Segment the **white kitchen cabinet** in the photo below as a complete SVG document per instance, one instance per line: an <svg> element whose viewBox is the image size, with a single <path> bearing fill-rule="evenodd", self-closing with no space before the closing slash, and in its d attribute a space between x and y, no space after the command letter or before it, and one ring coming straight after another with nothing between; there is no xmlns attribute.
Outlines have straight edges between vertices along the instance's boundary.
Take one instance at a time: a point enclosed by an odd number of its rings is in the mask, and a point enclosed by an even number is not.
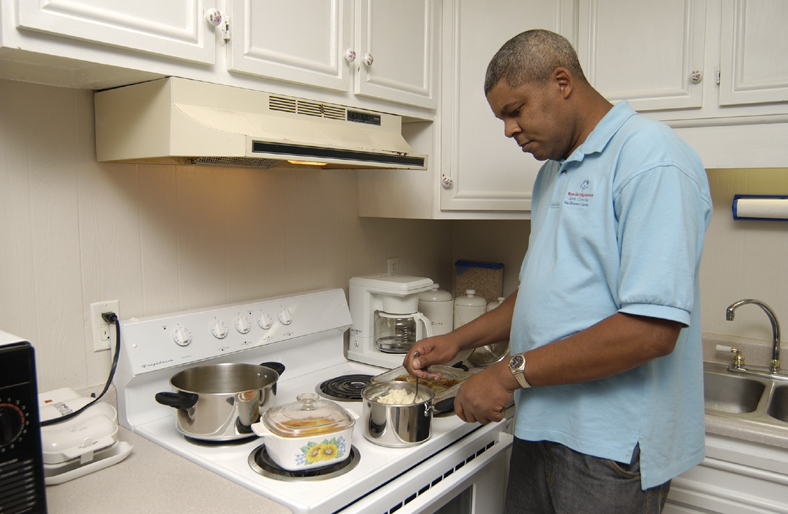
<svg viewBox="0 0 788 514"><path fill-rule="evenodd" d="M628 2L624 0L578 0L578 55L590 82L607 98L614 102L626 99L637 111L671 125L698 153L706 168L749 168L788 167L788 148L783 143L788 135L788 62L784 57L788 52L788 34L783 27L788 15L788 4L782 0L666 0L662 2Z"/></svg>
<svg viewBox="0 0 788 514"><path fill-rule="evenodd" d="M715 126L741 124L749 117L788 114L788 61L784 57L788 51L788 32L783 28L788 15L788 4L782 0L665 0L661 2L631 2L624 0L580 0L578 6L578 54L590 83L611 101L628 100L633 108L667 122L694 120L694 126Z"/></svg>
<svg viewBox="0 0 788 514"><path fill-rule="evenodd" d="M449 219L526 219L530 217L532 187L540 165L530 154L524 154L514 141L505 137L503 123L493 115L485 97L483 86L487 65L494 54L508 39L525 30L536 28L547 28L571 37L573 14L572 1L560 0L540 1L498 0L492 4L469 0L444 0L443 5L443 38L441 68L441 100L439 114L432 128L413 124L403 129L413 136L411 143L418 149L419 140L433 136L435 147L441 150L432 155L428 172L393 174L384 170L373 174L359 174L360 214L366 216Z"/></svg>
<svg viewBox="0 0 788 514"><path fill-rule="evenodd" d="M578 39L576 47L580 61L589 82L611 102L627 100L635 110L684 109L701 107L703 99L702 81L704 69L705 45L706 0L663 0L659 2L633 2L629 0L580 0L578 11Z"/></svg>
<svg viewBox="0 0 788 514"><path fill-rule="evenodd" d="M228 47L228 69L237 72L343 91L348 90L351 64L344 57L345 50L351 50L353 14L351 0L294 0L283 2L276 0L229 0L228 5L232 34Z"/></svg>
<svg viewBox="0 0 788 514"><path fill-rule="evenodd" d="M530 212L532 186L541 165L532 155L523 153L514 140L505 137L503 122L494 116L484 95L484 78L490 59L506 41L520 32L535 28L550 29L571 39L572 13L571 3L560 0L525 2L514 0L498 1L493 8L488 4L471 0L457 0L444 3L447 11L442 68L443 83L442 102L442 136L440 177L436 177L435 186L440 188L440 211L497 211Z"/></svg>
<svg viewBox="0 0 788 514"><path fill-rule="evenodd" d="M747 514L788 513L788 450L707 433L706 444L706 457L702 463L673 479L664 514L716 513L725 514Z"/></svg>
<svg viewBox="0 0 788 514"><path fill-rule="evenodd" d="M177 59L210 64L215 62L215 37L204 17L204 12L216 6L216 0L169 0L165 2L158 0L137 0L133 2L122 0L17 0L17 28L24 31L34 31L131 50L144 52Z"/></svg>
<svg viewBox="0 0 788 514"><path fill-rule="evenodd" d="M228 70L236 72L341 91L352 91L357 95L433 109L437 107L436 64L439 11L438 0L400 0L396 2L384 0L296 0L285 2L273 0L232 0L229 4L232 36L228 51Z"/></svg>
<svg viewBox="0 0 788 514"><path fill-rule="evenodd" d="M781 0L756 1L748 0L730 0L723 3L722 8L720 71L720 105L726 106L772 102L788 102L788 61L785 57L788 50L788 31L785 26L788 16L788 2Z"/></svg>

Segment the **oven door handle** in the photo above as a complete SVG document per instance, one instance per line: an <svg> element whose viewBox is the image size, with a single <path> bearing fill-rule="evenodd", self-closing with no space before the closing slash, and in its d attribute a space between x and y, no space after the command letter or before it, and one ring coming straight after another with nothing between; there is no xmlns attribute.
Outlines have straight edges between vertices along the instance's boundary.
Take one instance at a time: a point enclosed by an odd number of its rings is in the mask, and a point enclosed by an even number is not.
<svg viewBox="0 0 788 514"><path fill-rule="evenodd" d="M464 465L458 470L455 466L455 471L450 475L420 494L413 500L403 505L401 509L397 510L397 514L414 514L422 512L428 507L433 506L435 501L450 492L455 487L480 470L486 467L488 463L510 448L513 443L513 435L501 431L498 435L499 442L491 448ZM433 512L434 508L426 512ZM500 502L503 503L503 497Z"/></svg>

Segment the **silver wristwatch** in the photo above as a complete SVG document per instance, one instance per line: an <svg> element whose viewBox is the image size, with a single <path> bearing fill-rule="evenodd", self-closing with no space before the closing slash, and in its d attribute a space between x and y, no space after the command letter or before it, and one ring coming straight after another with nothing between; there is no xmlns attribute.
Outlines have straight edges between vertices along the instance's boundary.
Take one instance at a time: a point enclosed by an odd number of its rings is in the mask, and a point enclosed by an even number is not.
<svg viewBox="0 0 788 514"><path fill-rule="evenodd" d="M524 373L526 365L526 360L523 354L516 354L512 356L509 362L509 368L519 384L521 388L528 388L532 386L527 382Z"/></svg>

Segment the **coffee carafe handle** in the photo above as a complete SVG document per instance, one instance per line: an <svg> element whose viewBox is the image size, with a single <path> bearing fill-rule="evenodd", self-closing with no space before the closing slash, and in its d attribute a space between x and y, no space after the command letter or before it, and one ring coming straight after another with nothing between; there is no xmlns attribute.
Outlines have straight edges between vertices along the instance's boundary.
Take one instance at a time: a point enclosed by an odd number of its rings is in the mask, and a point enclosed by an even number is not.
<svg viewBox="0 0 788 514"><path fill-rule="evenodd" d="M416 339L417 341L425 338L433 336L431 325L431 321L425 316L420 312L416 312L413 317L417 324L417 330ZM418 323L420 320L424 326L424 331L425 337L422 337L422 333L418 327Z"/></svg>

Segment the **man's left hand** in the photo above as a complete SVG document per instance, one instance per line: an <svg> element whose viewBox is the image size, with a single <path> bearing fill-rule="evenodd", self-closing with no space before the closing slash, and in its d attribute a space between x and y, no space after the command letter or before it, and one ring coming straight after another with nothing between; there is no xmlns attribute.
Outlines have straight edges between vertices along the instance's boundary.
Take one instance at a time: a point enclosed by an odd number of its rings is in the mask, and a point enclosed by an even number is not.
<svg viewBox="0 0 788 514"><path fill-rule="evenodd" d="M499 362L465 380L461 386L455 398L454 406L455 412L462 421L486 424L492 421L500 421L504 416L505 407L512 397L514 389L510 389L511 383L514 379L506 365L506 361L502 361L504 365Z"/></svg>

